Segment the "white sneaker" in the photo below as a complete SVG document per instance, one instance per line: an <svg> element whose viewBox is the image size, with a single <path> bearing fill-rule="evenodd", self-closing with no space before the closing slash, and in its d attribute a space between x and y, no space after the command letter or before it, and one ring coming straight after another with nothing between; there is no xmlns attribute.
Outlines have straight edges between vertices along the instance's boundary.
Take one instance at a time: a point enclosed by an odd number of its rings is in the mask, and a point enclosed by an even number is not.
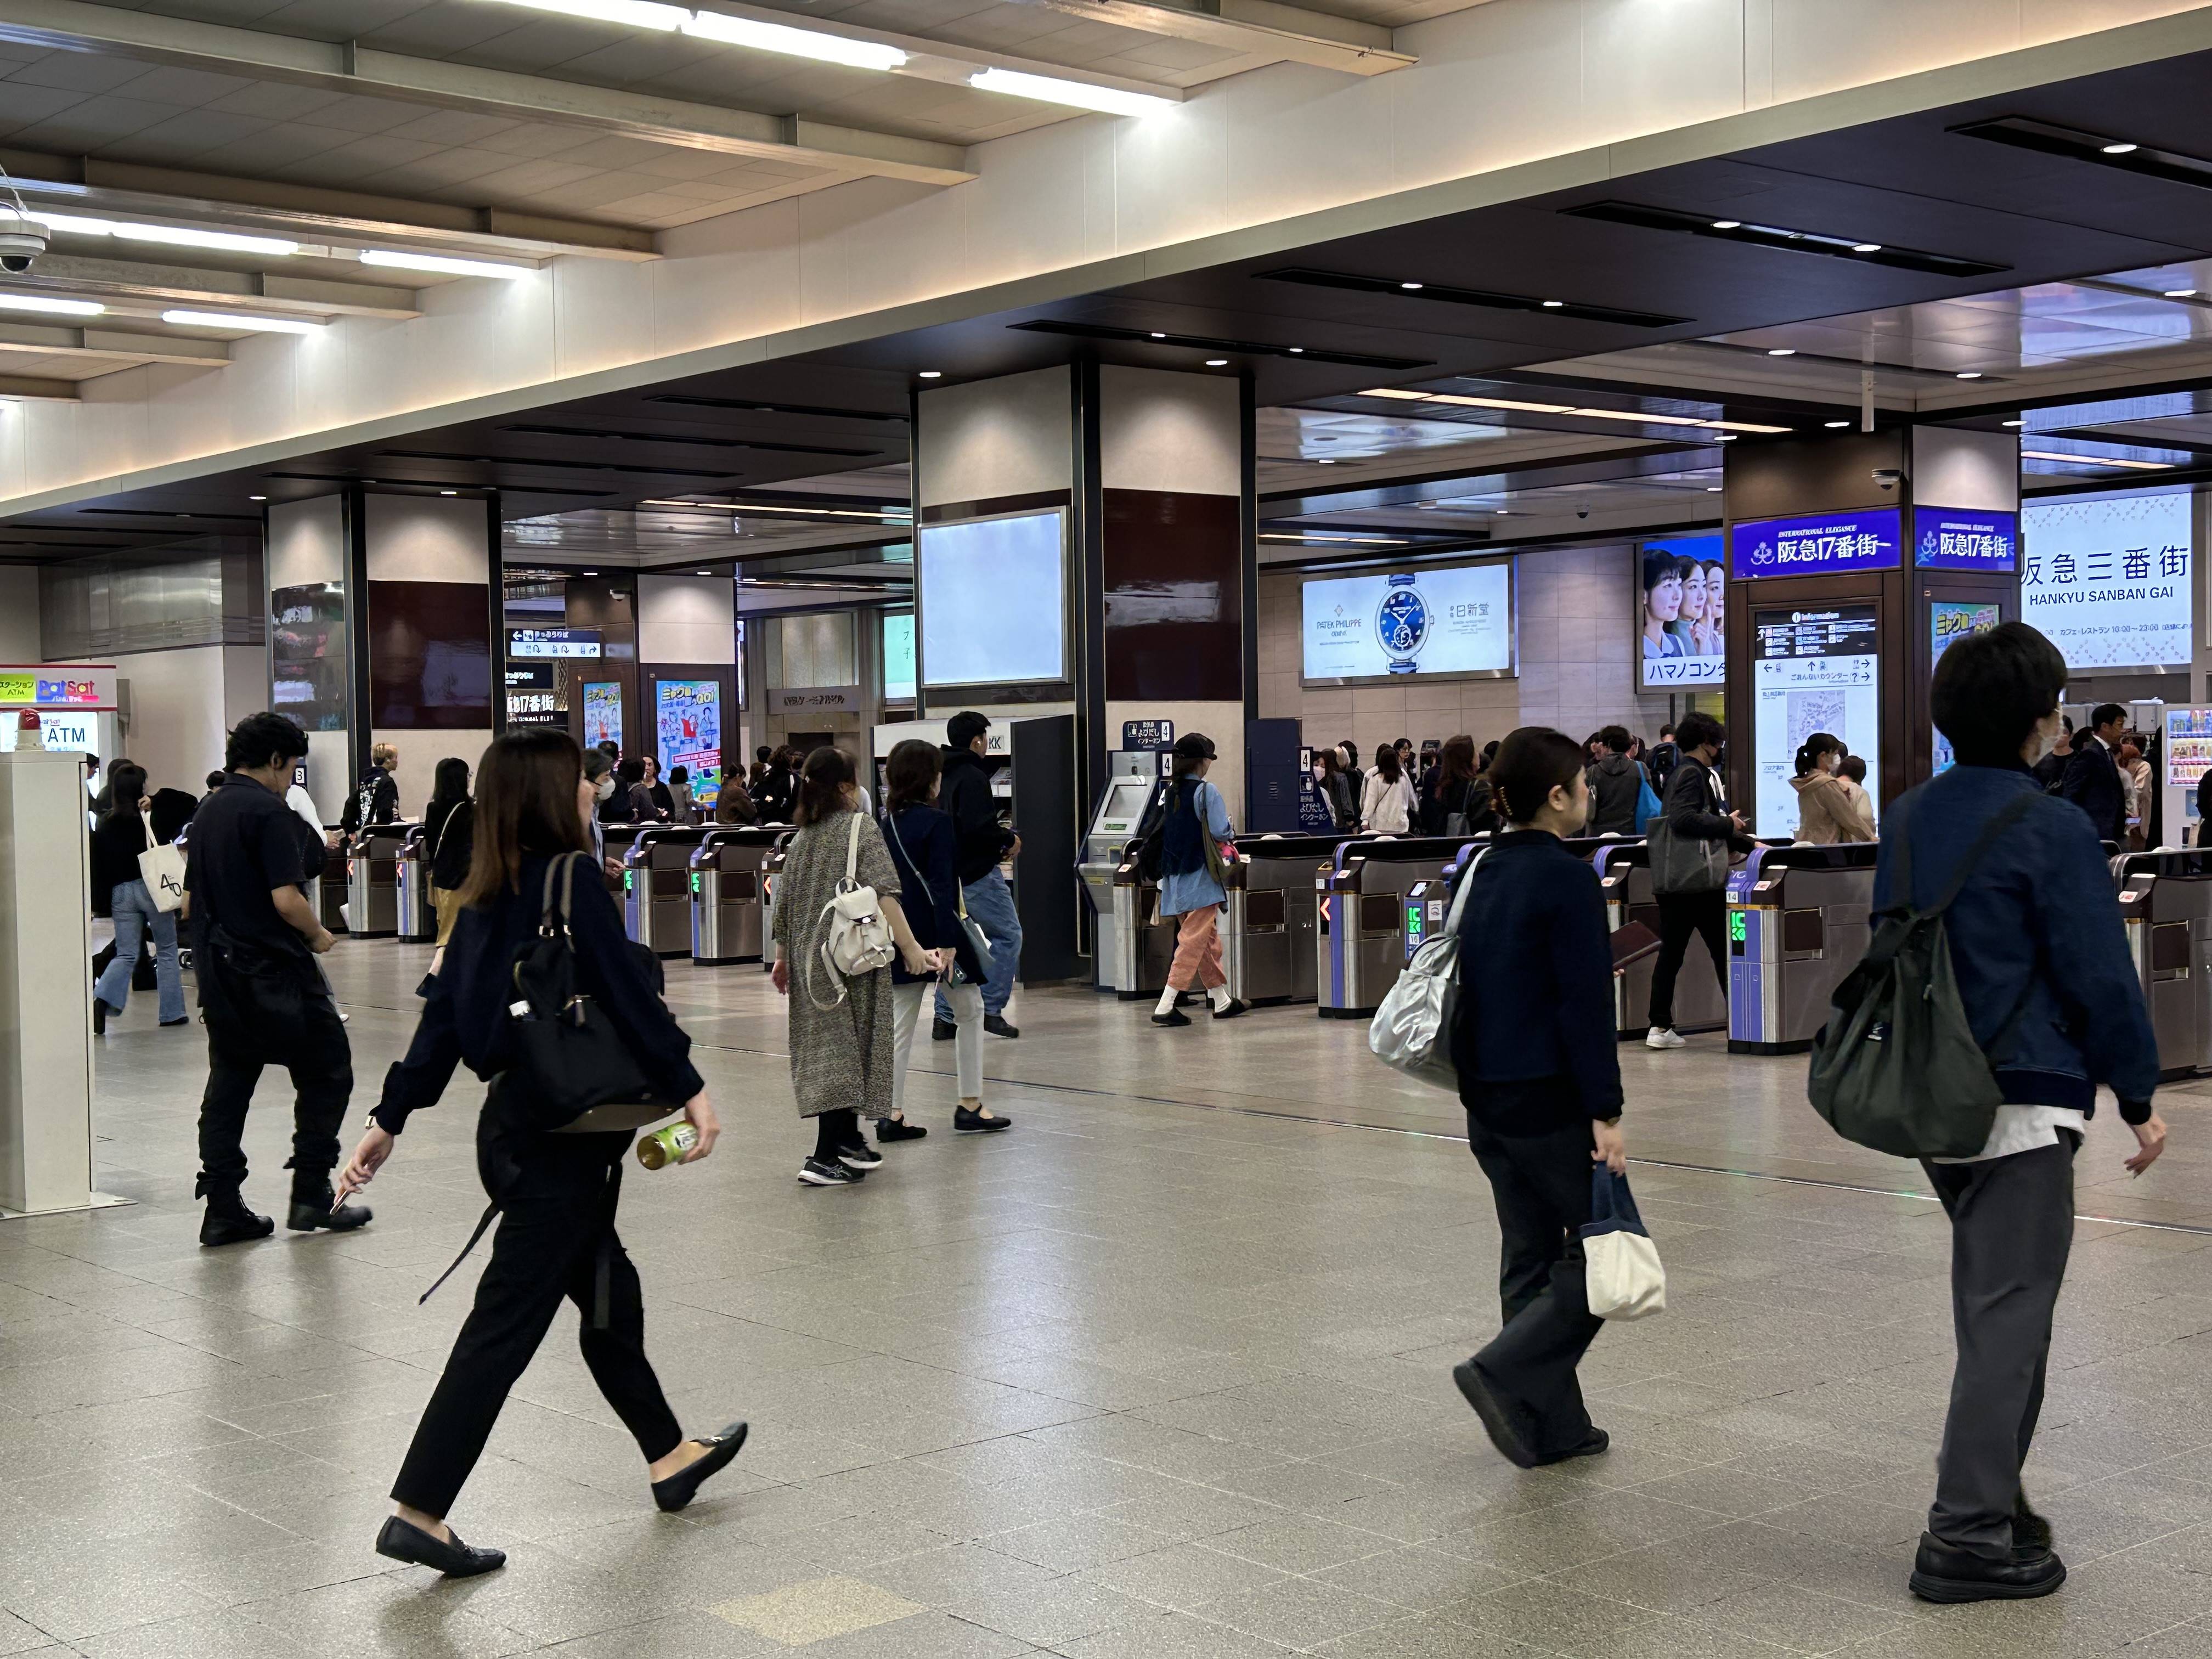
<svg viewBox="0 0 2212 1659"><path fill-rule="evenodd" d="M1645 1045L1649 1049L1658 1050L1678 1048L1686 1046L1686 1040L1672 1029L1655 1026L1650 1028L1645 1039Z"/></svg>

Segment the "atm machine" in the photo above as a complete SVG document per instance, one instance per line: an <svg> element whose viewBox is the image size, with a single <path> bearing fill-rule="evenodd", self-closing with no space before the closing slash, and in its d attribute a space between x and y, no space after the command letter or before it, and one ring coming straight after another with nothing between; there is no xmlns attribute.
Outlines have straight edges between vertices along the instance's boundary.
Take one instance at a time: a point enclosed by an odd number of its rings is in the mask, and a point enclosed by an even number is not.
<svg viewBox="0 0 2212 1659"><path fill-rule="evenodd" d="M1870 909L1878 843L1759 845L1729 877L1727 890L1729 961L1729 1050L1732 1053L1787 1054L1808 1051L1829 1018L1832 992L1864 956L1871 937Z"/></svg>
<svg viewBox="0 0 2212 1659"><path fill-rule="evenodd" d="M1076 871L1092 915L1092 983L1097 991L1117 990L1115 966L1118 956L1115 876L1129 842L1142 832L1157 804L1163 757L1150 750L1113 750L1108 754L1108 776L1088 828Z"/></svg>
<svg viewBox="0 0 2212 1659"><path fill-rule="evenodd" d="M2126 854L2112 860L2118 902L2156 1039L2161 1081L2212 1071L2212 859L2195 851L2166 851Z"/></svg>

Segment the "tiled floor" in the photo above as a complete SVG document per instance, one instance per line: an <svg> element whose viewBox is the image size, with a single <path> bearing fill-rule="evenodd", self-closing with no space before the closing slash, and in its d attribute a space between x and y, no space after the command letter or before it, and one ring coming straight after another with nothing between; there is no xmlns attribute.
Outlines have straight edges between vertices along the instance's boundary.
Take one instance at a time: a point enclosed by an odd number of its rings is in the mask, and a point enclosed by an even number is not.
<svg viewBox="0 0 2212 1659"><path fill-rule="evenodd" d="M2140 1183L2119 1170L2124 1131L2100 1117L2081 1164L2081 1223L2031 1489L2056 1521L2073 1578L2048 1602L1934 1611L1905 1593L1948 1379L1945 1231L1913 1170L1838 1144L1802 1103L1802 1061L1624 1050L1637 1187L1672 1274L1668 1314L1601 1336L1585 1375L1614 1450L1571 1472L1516 1473L1494 1456L1447 1374L1494 1326L1495 1231L1449 1100L1393 1080L1364 1054L1364 1029L1285 1009L1161 1032L1134 1007L1069 990L1025 995L1020 1042L987 1041L991 1100L1021 1120L1008 1136L953 1139L946 1076L915 1086L933 1132L854 1191L800 1188L778 1002L756 970L676 966L671 985L729 1127L708 1164L629 1177L623 1231L646 1279L653 1355L688 1425L750 1419L752 1443L681 1518L653 1511L636 1455L590 1385L564 1315L453 1517L466 1537L511 1551L504 1573L456 1585L381 1561L369 1547L391 1476L468 1299L471 1272L416 1307L480 1207L471 1158L472 1091L418 1119L374 1192L372 1228L204 1253L194 1243L192 1117L204 1065L196 1031L156 1031L148 999L100 1045L102 1180L133 1207L0 1226L0 1653L74 1650L106 1659L392 1655L984 1656L1044 1651L1080 1659L1231 1659L1293 1650L1383 1659L1771 1656L2212 1655L2212 1115L2201 1089L2165 1095L2177 1149ZM409 1029L421 949L349 942L334 957L366 1103ZM261 1206L280 1204L289 1104L271 1080L249 1134Z"/></svg>

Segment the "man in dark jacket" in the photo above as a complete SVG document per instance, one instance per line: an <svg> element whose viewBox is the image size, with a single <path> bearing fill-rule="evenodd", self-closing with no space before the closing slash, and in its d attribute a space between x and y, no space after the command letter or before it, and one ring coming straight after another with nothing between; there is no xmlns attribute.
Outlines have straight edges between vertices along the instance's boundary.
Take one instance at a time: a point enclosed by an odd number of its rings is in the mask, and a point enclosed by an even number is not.
<svg viewBox="0 0 2212 1659"><path fill-rule="evenodd" d="M2030 1509L2020 1480L2041 1406L2052 1321L2074 1231L2074 1164L2100 1083L2111 1086L2138 1145L2125 1167L2139 1175L2162 1151L2166 1129L2149 1105L2159 1073L2157 1046L2101 851L2084 819L2039 789L2029 767L2058 729L2057 700L2068 674L2061 653L2034 629L2015 622L1954 642L1939 661L1931 690L1933 722L1954 747L1956 766L1897 800L1885 817L1872 904L1932 906L1956 878L2001 813L2014 813L1974 860L1944 919L1958 994L1976 1041L1990 1058L2002 1102L1979 1155L1923 1164L1950 1220L1956 1367L1928 1528L1921 1539L1911 1588L1924 1599L1946 1602L2048 1595L2065 1579L2047 1523ZM1896 854L1909 841L1911 892L1899 890Z"/></svg>
<svg viewBox="0 0 2212 1659"><path fill-rule="evenodd" d="M1680 750L1676 738L1676 728L1671 722L1661 726L1659 739L1649 752L1648 763L1655 790L1663 797L1672 774L1679 761Z"/></svg>
<svg viewBox="0 0 2212 1659"><path fill-rule="evenodd" d="M1728 808L1716 765L1727 733L1720 720L1697 710L1681 720L1678 739L1680 754L1662 800L1667 834L1679 842L1725 842L1731 852L1747 854L1756 844L1746 833L1742 815ZM1686 1044L1674 1026L1674 990L1692 936L1702 936L1725 995L1728 988L1725 877L1720 882L1692 890L1660 890L1655 878L1655 896L1660 915L1661 946L1653 973L1646 1046L1654 1049L1679 1048Z"/></svg>
<svg viewBox="0 0 2212 1659"><path fill-rule="evenodd" d="M364 827L395 823L398 817L398 793L394 776L398 763L398 750L393 744L381 743L372 745L372 764L347 799L341 815L341 828L348 836Z"/></svg>
<svg viewBox="0 0 2212 1659"><path fill-rule="evenodd" d="M2051 750L2037 762L2030 770L2046 793L2059 793L2074 751L2074 726L2070 717L2062 715L2062 730Z"/></svg>
<svg viewBox="0 0 2212 1659"><path fill-rule="evenodd" d="M2092 733L2087 741L2076 741L2061 783L2060 794L2086 811L2099 837L2125 846L2127 839L2126 791L2119 775L2115 757L2127 723L2127 709L2116 702L2099 706L2092 714Z"/></svg>
<svg viewBox="0 0 2212 1659"><path fill-rule="evenodd" d="M999 867L1002 860L1019 855L1019 836L1000 822L990 781L993 768L986 759L989 720L977 711L959 712L948 721L938 806L952 818L958 838L957 871L969 916L982 928L992 954L992 965L983 988L984 1030L1003 1037L1018 1037L1018 1031L1005 1017L1018 968L1023 933L1012 892ZM933 1040L951 1041L957 1030L948 1000L940 989L935 1001L932 1034Z"/></svg>
<svg viewBox="0 0 2212 1659"><path fill-rule="evenodd" d="M1627 754L1633 740L1626 728L1617 725L1607 726L1599 736L1606 752L1586 769L1591 800L1591 816L1587 832L1593 836L1616 834L1626 836L1636 834L1636 811L1644 780L1641 767Z"/></svg>

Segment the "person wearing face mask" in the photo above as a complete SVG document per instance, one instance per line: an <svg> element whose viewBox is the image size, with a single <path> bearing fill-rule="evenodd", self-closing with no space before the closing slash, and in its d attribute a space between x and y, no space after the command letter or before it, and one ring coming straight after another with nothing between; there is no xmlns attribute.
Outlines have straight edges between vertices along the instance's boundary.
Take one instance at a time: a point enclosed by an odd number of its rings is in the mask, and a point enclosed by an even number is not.
<svg viewBox="0 0 2212 1659"><path fill-rule="evenodd" d="M619 878L619 866L609 860L605 854L602 814L617 793L613 759L602 747L584 750L582 764L583 781L580 799L594 855L611 876Z"/></svg>
<svg viewBox="0 0 2212 1659"><path fill-rule="evenodd" d="M1330 810L1335 827L1340 830L1356 830L1358 822L1358 802L1350 780L1341 763L1340 750L1324 746L1315 750L1314 772L1316 781Z"/></svg>
<svg viewBox="0 0 2212 1659"><path fill-rule="evenodd" d="M1816 845L1874 841L1875 827L1836 773L1844 751L1841 740L1830 734L1818 732L1809 734L1797 752L1791 787L1799 798L1800 820L1796 840Z"/></svg>

